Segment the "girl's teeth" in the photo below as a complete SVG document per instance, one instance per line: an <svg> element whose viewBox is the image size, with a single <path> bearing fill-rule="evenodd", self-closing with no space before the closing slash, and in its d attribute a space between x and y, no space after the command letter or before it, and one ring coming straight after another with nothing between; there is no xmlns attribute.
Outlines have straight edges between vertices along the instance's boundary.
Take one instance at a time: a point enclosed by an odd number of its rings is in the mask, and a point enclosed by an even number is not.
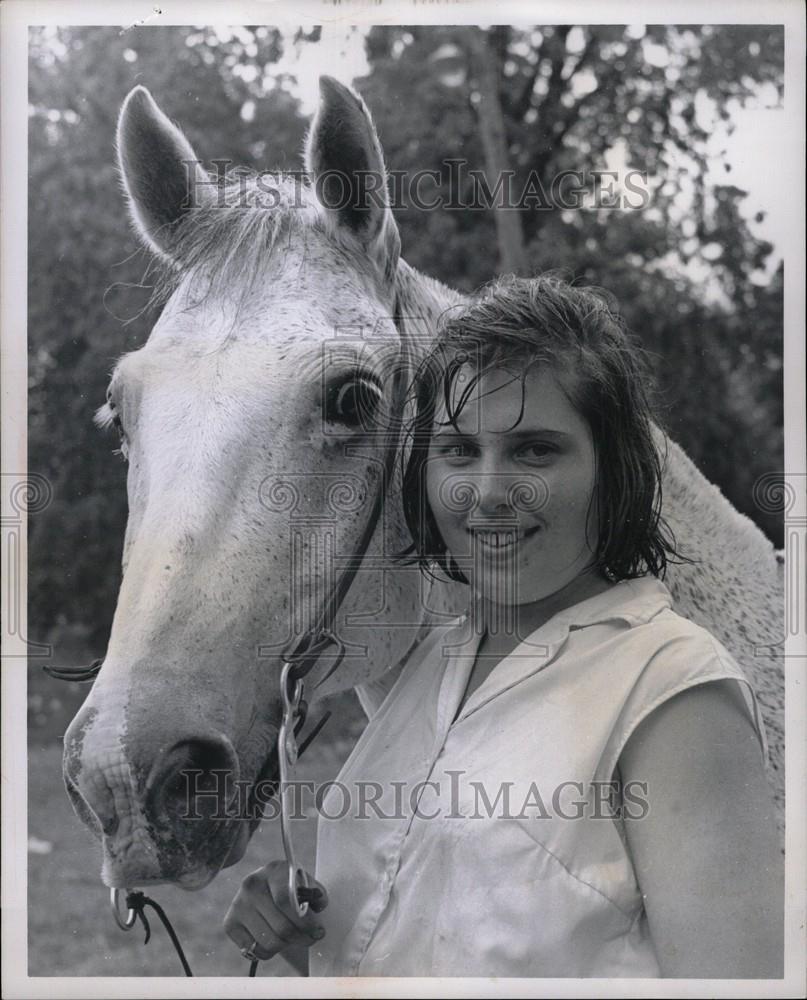
<svg viewBox="0 0 807 1000"><path fill-rule="evenodd" d="M497 549L512 546L518 541L523 540L536 532L539 528L535 527L525 532L509 531L489 531L478 529L472 530L473 535L484 546Z"/></svg>
<svg viewBox="0 0 807 1000"><path fill-rule="evenodd" d="M490 532L478 532L478 537L483 544L496 548L508 546L515 542L515 535L512 533Z"/></svg>

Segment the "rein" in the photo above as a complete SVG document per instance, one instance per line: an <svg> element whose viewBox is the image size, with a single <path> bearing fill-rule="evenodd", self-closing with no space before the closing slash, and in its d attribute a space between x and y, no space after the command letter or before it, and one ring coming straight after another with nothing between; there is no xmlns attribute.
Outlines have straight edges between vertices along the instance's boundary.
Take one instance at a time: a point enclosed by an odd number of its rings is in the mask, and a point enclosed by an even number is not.
<svg viewBox="0 0 807 1000"><path fill-rule="evenodd" d="M287 810L283 809L283 791L288 785L288 772L318 734L331 713L325 713L301 744L296 740L304 725L308 706L304 698L304 681L324 653L332 647L335 652L335 661L315 686L320 686L338 669L345 655L345 644L333 629L336 616L353 582L375 532L385 503L387 487L392 480L399 438L395 415L403 412L410 353L399 311L399 298L396 293L392 316L400 338L400 352L391 390L390 419L383 433L384 458L381 476L367 520L350 558L344 565L328 595L314 624L287 645L281 653L283 664L280 681L280 692L283 712L277 738L274 766L269 773L278 802L283 847L288 871L288 894L297 916L304 918L318 890L312 885L308 873L297 864ZM152 933L143 909L150 905L163 924L177 953L186 976L193 975L175 931L161 906L138 890L112 888L110 902L115 922L123 931L131 930L139 918L146 932L144 944L149 942ZM43 670L55 679L73 682L93 681L103 666L103 658L98 658L88 666L62 667L43 666ZM256 976L258 960L249 952L244 955L250 960L249 976ZM125 897L126 917L122 917L120 905L121 896Z"/></svg>

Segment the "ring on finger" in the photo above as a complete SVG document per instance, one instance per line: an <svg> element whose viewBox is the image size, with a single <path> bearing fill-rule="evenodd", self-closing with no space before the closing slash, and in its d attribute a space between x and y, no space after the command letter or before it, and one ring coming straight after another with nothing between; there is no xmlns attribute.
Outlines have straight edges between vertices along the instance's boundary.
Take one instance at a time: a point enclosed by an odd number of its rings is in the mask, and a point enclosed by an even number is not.
<svg viewBox="0 0 807 1000"><path fill-rule="evenodd" d="M259 957L254 953L254 949L258 946L257 940L253 938L251 944L247 947L240 948L241 955L247 960L255 962L260 961Z"/></svg>

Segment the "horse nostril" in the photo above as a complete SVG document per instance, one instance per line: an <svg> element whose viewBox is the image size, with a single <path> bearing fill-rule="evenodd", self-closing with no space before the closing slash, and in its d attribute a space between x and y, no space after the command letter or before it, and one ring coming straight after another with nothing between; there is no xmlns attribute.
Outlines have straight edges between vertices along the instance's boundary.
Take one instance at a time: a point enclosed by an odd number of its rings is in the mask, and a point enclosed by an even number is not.
<svg viewBox="0 0 807 1000"><path fill-rule="evenodd" d="M83 756L84 743L87 732L91 729L96 713L85 705L78 713L65 733L62 766L64 784L75 813L86 826L100 839L103 835L113 837L119 827L119 818L116 811L113 793L99 770L91 765L87 766Z"/></svg>
<svg viewBox="0 0 807 1000"><path fill-rule="evenodd" d="M115 811L113 798L108 792L100 796L95 794L92 806L89 800L82 794L79 782L72 772L65 770L63 775L66 791L76 814L83 823L99 838L103 835L110 837L116 833L119 825L119 819Z"/></svg>
<svg viewBox="0 0 807 1000"><path fill-rule="evenodd" d="M227 804L234 794L239 774L237 757L231 743L223 737L185 740L173 746L153 768L146 787L146 811L149 816L175 829L182 823L207 819L227 819Z"/></svg>

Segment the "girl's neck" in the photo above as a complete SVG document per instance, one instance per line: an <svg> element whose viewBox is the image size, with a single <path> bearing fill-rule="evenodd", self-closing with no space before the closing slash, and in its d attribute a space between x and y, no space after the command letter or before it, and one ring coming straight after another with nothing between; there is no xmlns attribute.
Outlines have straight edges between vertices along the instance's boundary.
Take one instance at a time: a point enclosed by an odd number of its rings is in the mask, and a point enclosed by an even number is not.
<svg viewBox="0 0 807 1000"><path fill-rule="evenodd" d="M604 577L596 567L590 567L559 590L537 601L514 605L501 605L477 596L473 600L473 617L478 631L501 636L511 635L517 640L524 639L556 614L570 607L609 589L615 585Z"/></svg>

